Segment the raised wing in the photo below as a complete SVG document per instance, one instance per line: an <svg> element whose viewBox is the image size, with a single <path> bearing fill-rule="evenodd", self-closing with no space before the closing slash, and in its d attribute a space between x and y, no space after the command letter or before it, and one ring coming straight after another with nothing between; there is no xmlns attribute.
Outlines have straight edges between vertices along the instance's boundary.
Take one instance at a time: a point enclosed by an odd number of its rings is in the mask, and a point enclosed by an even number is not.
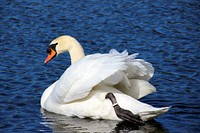
<svg viewBox="0 0 200 133"><path fill-rule="evenodd" d="M150 62L145 62L145 61L141 59L135 59L138 54L137 53L135 54L129 55L126 61L126 63L128 67L125 71L124 69L123 79L119 83L115 85L115 88L128 95L131 96L136 99L139 99L153 92L156 92L156 88L147 81L154 75L154 69ZM110 51L110 54L121 54L128 55L128 52L126 51L122 52L124 53L120 53L114 49Z"/></svg>
<svg viewBox="0 0 200 133"><path fill-rule="evenodd" d="M126 51L125 51L121 53L120 53L114 49L112 49L111 51L110 49L110 54L120 54L127 55L128 57L126 61L126 63L128 67L129 68L124 71L124 72L129 79L139 79L148 81L149 79L153 77L154 73L154 69L152 65L150 64L152 63L146 62L142 59L135 59L138 54L139 53L133 54L128 56L128 52Z"/></svg>
<svg viewBox="0 0 200 133"><path fill-rule="evenodd" d="M95 54L87 56L86 57L74 64L69 67L64 73L56 84L54 89L52 93L53 98L58 102L61 103L68 103L85 97L89 94L93 87L100 83L102 81L106 79L119 71L122 71L127 69L126 61L128 56L129 55L121 54ZM116 79L115 84L120 80L122 79ZM114 81L113 79L112 82Z"/></svg>
<svg viewBox="0 0 200 133"><path fill-rule="evenodd" d="M93 87L102 82L102 83L110 85L116 85L115 87L126 94L138 99L150 93L155 91L155 89L152 85L147 82L153 75L154 70L151 64L140 59L135 59L137 54L130 55L125 51L120 53L115 50L111 50L109 54L95 54L87 56L81 60L74 64L69 67L60 78L57 82L52 92L52 98L59 103L67 103L84 98L89 94ZM136 81L132 79L141 79ZM138 83L136 87L135 83Z"/></svg>

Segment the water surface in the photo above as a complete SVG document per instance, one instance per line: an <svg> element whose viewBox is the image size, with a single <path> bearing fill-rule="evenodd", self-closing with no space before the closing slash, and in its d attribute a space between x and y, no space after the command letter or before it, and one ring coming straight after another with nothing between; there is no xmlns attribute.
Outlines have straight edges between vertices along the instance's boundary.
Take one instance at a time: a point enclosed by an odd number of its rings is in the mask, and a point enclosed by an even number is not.
<svg viewBox="0 0 200 133"><path fill-rule="evenodd" d="M169 132L173 133L186 132L200 132L200 95L199 91L200 81L200 71L199 67L200 57L200 2L197 0L187 0L165 1L160 0L148 1L144 0L136 1L131 0L107 1L103 0L81 1L61 1L55 0L49 1L29 0L31 1L13 0L1 1L0 10L0 43L0 103L0 132L104 132L117 132L121 131L140 132ZM73 36L78 39L85 49L86 54L98 53L106 53L112 48L122 51L126 48L130 54L137 52L141 54L137 58L142 58L152 63L155 68L155 74L151 82L159 91L140 100L158 107L165 106L174 106L169 112L149 122L143 127L137 127L128 124L115 121L72 118L56 114L50 113L41 109L40 104L40 98L44 90L56 80L60 77L60 76L70 64L69 54L64 54L53 60L46 67L43 63L46 56L46 49L51 40L63 34L67 34Z"/></svg>

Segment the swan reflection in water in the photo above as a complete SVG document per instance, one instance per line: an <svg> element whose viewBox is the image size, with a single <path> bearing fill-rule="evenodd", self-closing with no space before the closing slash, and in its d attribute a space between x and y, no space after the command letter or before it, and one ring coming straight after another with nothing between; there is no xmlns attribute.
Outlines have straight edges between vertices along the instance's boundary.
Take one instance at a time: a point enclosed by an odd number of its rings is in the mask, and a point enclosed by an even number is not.
<svg viewBox="0 0 200 133"><path fill-rule="evenodd" d="M145 123L145 125L140 127L138 126L133 125L132 123L115 121L111 120L95 120L87 118L86 119L82 119L75 117L70 117L58 114L56 114L46 111L43 109L41 109L41 111L43 119L41 123L42 124L49 128L54 132L59 132L66 133L71 132L69 133L80 132L106 132L110 133L111 131L112 133L119 132L125 132L144 133L164 133L168 132L162 126L162 125L154 120L149 121Z"/></svg>

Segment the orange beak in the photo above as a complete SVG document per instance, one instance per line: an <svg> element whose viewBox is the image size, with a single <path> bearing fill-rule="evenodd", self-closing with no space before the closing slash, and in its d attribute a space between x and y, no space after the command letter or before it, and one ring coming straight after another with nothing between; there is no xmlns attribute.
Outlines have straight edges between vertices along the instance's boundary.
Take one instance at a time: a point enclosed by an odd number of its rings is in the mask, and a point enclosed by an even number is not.
<svg viewBox="0 0 200 133"><path fill-rule="evenodd" d="M56 52L51 48L50 47L50 52L44 62L44 64L47 64L50 60L56 56Z"/></svg>

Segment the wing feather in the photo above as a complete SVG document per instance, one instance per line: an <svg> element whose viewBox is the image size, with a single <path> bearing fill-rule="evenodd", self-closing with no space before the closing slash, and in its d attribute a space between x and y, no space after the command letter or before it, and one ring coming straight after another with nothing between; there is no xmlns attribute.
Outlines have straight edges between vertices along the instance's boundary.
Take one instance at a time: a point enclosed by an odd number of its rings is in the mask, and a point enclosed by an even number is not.
<svg viewBox="0 0 200 133"><path fill-rule="evenodd" d="M133 91L129 89L134 89L132 82L129 81L132 79L149 80L153 76L154 70L151 64L141 59L135 59L138 54L128 55L128 51L124 51L121 53L113 49L107 54L97 54L89 55L72 65L65 71L56 84L52 92L52 98L59 103L67 103L84 98L89 94L93 87L102 82L103 83L109 85L115 85L119 84L118 87L123 86L123 88L118 88L129 95L133 95L127 93L138 92L144 92L140 90ZM145 96L148 91L146 91ZM148 92L153 92L152 90ZM141 87L137 87L140 89Z"/></svg>
<svg viewBox="0 0 200 133"><path fill-rule="evenodd" d="M89 94L93 87L100 83L102 81L114 74L118 71L122 71L128 68L127 67L125 60L126 60L126 56L121 56L118 54L93 54L95 55L91 55L87 56L78 62L72 65L66 70L57 83L52 93L54 98L57 102L66 103L86 97Z"/></svg>

